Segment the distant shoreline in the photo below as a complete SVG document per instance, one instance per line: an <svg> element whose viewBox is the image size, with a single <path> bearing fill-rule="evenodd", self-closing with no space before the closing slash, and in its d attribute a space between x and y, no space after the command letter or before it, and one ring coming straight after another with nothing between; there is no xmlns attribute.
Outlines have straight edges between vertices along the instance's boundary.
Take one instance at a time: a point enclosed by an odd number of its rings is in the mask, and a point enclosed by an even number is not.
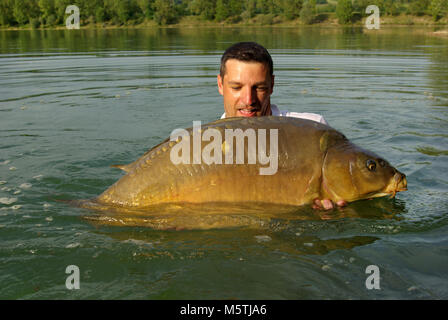
<svg viewBox="0 0 448 320"><path fill-rule="evenodd" d="M141 23L131 23L119 25L106 22L104 23L95 23L85 24L81 23L80 29L132 29L155 28L177 28L181 27L196 28L215 28L219 27L223 28L242 27L361 27L365 26L365 18L354 23L345 25L339 24L336 18L332 17L328 18L324 21L311 24L305 24L299 19L284 21L279 18L274 18L272 24L261 24L259 17L255 17L246 21L235 23L208 21L202 20L193 16L185 16L178 23L166 25L159 25L152 20L146 20ZM420 26L425 27L439 27L444 30L435 32L444 35L444 31L448 31L448 18L444 18L434 22L430 16L424 16L400 15L398 16L387 16L381 17L381 22L380 27L416 27ZM17 27L0 27L1 31L8 30L63 30L67 28L63 25L53 26L48 26L33 28L29 25Z"/></svg>

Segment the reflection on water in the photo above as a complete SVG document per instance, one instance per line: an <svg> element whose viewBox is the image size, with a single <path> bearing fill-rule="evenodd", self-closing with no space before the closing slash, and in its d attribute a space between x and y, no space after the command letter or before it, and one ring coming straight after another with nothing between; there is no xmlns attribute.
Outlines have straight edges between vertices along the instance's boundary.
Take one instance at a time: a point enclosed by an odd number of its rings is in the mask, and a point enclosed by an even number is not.
<svg viewBox="0 0 448 320"><path fill-rule="evenodd" d="M186 230L243 227L249 227L265 229L285 229L296 221L331 220L347 218L384 219L402 219L401 215L405 212L405 203L397 199L389 199L379 198L377 199L359 201L352 203L345 207L336 208L332 210L315 210L308 206L299 207L287 205L280 205L268 203L207 203L201 204L183 203L154 205L141 210L124 208L113 208L89 201L77 201L71 202L75 205L95 210L101 213L83 215L84 219L96 223L115 226L141 226L148 227L158 230Z"/></svg>
<svg viewBox="0 0 448 320"><path fill-rule="evenodd" d="M124 243L131 243L143 249L145 257L159 258L174 252L177 257L190 255L205 256L212 254L227 257L234 257L242 254L247 255L259 255L265 250L296 256L311 255L324 255L334 250L348 250L373 243L380 238L372 236L353 236L337 238L322 239L318 236L296 232L287 235L283 232L268 230L258 230L242 228L235 230L221 230L218 234L208 231L194 232L188 231L166 232L150 232L146 230L126 230L121 229L110 233L103 229L96 231Z"/></svg>

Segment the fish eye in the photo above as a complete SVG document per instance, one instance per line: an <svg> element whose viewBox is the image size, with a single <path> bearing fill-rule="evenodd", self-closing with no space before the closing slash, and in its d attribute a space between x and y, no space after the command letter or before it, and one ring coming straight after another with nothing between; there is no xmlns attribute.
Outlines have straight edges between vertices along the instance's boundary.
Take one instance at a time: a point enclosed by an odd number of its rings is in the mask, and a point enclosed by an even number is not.
<svg viewBox="0 0 448 320"><path fill-rule="evenodd" d="M385 167L386 164L384 160L382 159L378 159L378 163L379 163L381 167Z"/></svg>
<svg viewBox="0 0 448 320"><path fill-rule="evenodd" d="M366 167L367 167L369 171L375 171L376 169L376 162L373 160L370 159L366 161Z"/></svg>

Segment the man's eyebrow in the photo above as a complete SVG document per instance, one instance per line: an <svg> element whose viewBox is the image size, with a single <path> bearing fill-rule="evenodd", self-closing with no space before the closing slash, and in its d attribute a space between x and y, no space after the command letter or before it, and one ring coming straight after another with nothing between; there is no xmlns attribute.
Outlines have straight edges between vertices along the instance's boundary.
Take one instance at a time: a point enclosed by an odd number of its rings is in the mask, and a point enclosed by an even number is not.
<svg viewBox="0 0 448 320"><path fill-rule="evenodd" d="M240 82L236 81L228 81L228 84L231 85L243 85ZM268 85L268 82L266 81L260 81L262 82L258 82L254 84L255 86L262 85Z"/></svg>

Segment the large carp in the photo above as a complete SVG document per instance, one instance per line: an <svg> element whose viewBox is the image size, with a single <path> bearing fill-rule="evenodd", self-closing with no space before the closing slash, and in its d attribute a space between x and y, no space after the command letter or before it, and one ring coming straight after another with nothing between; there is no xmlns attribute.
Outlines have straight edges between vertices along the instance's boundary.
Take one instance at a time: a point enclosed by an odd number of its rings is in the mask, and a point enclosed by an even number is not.
<svg viewBox="0 0 448 320"><path fill-rule="evenodd" d="M361 148L352 143L342 134L331 127L309 120L286 117L230 118L216 121L202 126L197 134L211 129L225 137L225 131L241 129L243 133L250 129L260 132L271 132L266 139L266 155L276 147L278 152L277 167L274 173L260 174L267 166L265 162L248 163L252 153L258 149L251 148L249 142L244 145L244 164L208 163L201 158L194 160L194 155L188 155L188 163L173 163L173 147L178 152L179 143L188 143L189 149L202 152L207 149L211 156L224 159L231 149L235 150L237 143L233 144L226 140L220 141L208 140L195 137L193 127L184 131L189 134L175 140L169 138L148 151L133 163L119 167L128 173L95 199L96 203L107 206L140 209L157 204L172 203L263 203L291 205L298 206L312 203L317 199L328 199L336 203L389 195L394 196L397 192L406 190L407 184L405 176L376 154ZM219 143L219 151L210 147L211 143ZM278 135L277 140L272 139L275 129ZM257 144L262 138L257 135ZM199 143L199 148L193 143Z"/></svg>

